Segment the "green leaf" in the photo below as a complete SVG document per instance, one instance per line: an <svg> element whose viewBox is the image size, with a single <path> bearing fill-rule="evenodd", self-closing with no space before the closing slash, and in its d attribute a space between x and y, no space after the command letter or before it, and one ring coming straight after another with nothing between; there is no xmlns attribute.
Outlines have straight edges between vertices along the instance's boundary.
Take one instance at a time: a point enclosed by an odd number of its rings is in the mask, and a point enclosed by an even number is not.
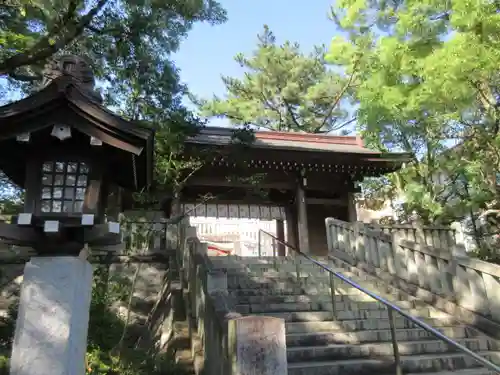
<svg viewBox="0 0 500 375"><path fill-rule="evenodd" d="M499 148L500 94L499 12L496 5L488 0L447 2L425 0L388 2L381 0L370 1L344 0L336 3L333 13L343 37L333 38L327 58L342 70L348 72L358 67L357 84L352 90L357 106L358 127L369 146L382 150L411 152L416 158L407 168L395 174L397 178L391 179L393 196L406 198L404 207L406 217L415 210L425 222L461 220L472 212L480 212L487 204L499 200L494 175L500 168ZM458 143L462 146L449 150L450 146ZM358 62L352 55L361 56ZM440 175L445 182L437 182Z"/></svg>

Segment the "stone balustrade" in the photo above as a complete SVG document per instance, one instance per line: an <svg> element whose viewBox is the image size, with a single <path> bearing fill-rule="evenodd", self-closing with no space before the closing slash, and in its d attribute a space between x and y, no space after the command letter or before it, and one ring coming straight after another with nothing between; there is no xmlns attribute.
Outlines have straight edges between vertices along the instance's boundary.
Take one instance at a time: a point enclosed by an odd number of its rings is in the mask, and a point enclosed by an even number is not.
<svg viewBox="0 0 500 375"><path fill-rule="evenodd" d="M422 226L418 224L404 224L382 225L375 224L369 223L371 224L364 224L364 227L389 234L396 233L399 237L399 238L414 242L425 244L428 246L439 248L450 248L457 245L457 231L449 226Z"/></svg>
<svg viewBox="0 0 500 375"><path fill-rule="evenodd" d="M477 324L489 330L496 330L500 336L500 266L468 257L460 244L452 243L445 247L430 247L425 242L409 241L399 230L394 230L391 234L382 232L361 223L348 223L328 217L326 223L329 254L378 276L399 287L461 317L472 324ZM421 235L424 228L419 230Z"/></svg>
<svg viewBox="0 0 500 375"><path fill-rule="evenodd" d="M252 374L267 375L287 375L287 368L285 334L285 324L283 319L261 316L242 316L234 311L235 300L229 296L226 270L215 268L207 254L207 244L200 242L196 235L196 228L187 226L187 220L180 230L181 244L178 255L181 272L181 281L186 292L185 298L187 312L190 322L190 335L193 339L192 349L197 374L212 375L248 375Z"/></svg>
<svg viewBox="0 0 500 375"><path fill-rule="evenodd" d="M179 225L176 223L170 223L163 219L159 218L151 218L127 213L120 216L122 244L116 246L119 251L127 254L132 253L145 255L145 254L157 251L161 249L175 249L177 246Z"/></svg>

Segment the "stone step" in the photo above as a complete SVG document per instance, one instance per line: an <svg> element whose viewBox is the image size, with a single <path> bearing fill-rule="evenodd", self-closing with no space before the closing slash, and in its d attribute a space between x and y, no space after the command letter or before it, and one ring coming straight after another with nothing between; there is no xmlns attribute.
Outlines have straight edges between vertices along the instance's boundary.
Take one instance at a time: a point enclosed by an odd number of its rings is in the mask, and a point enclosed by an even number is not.
<svg viewBox="0 0 500 375"><path fill-rule="evenodd" d="M254 315L260 315L271 316L281 318L288 322L326 321L332 320L332 311L326 311L270 311L263 313L251 313ZM342 310L336 312L335 320L373 319L387 319L387 312L384 310L366 310L348 311ZM448 317L449 315L431 308L419 308L405 311L409 314L421 318L435 318Z"/></svg>
<svg viewBox="0 0 500 375"><path fill-rule="evenodd" d="M238 268L234 267L230 267L225 269L227 274L230 276L234 276L236 277L251 274L270 277L291 276L289 275L297 276L297 265L289 265L289 266L276 269L276 268L267 266L258 268L254 267L242 266ZM306 269L299 266L298 273L299 276L304 277L319 275L321 276L326 275L328 278L328 273L320 267L314 265L311 267ZM351 272L347 271L343 268L335 267L337 268L331 268L335 271L342 274L345 272L354 275L356 275Z"/></svg>
<svg viewBox="0 0 500 375"><path fill-rule="evenodd" d="M319 266L304 258L298 265L294 262L278 263L276 268L273 262L262 261L258 259L246 259L239 263L223 261L218 260L213 264L217 268L221 268L226 269L229 275L245 275L249 273L260 275L275 276L291 274L296 275L298 267L299 276L329 277L327 271ZM359 277L366 277L356 272L352 272L352 266L346 264L340 261L336 262L329 261L327 264L323 261L327 267L338 273L348 278Z"/></svg>
<svg viewBox="0 0 500 375"><path fill-rule="evenodd" d="M489 370L485 368L473 367L475 368L466 369L462 369L450 371L428 372L410 373L405 374L407 375L497 375L497 373L491 370Z"/></svg>
<svg viewBox="0 0 500 375"><path fill-rule="evenodd" d="M293 303L306 302L315 303L326 302L331 303L331 297L330 293L315 295L307 295L303 294L295 295L266 295L268 296L260 295L246 295L237 293L237 291L230 291L230 295L235 296L240 304L256 304L279 303ZM361 294L350 294L352 295L339 294L335 295L335 300L337 303L346 302L376 302L373 298L363 293ZM418 301L420 300L414 299Z"/></svg>
<svg viewBox="0 0 500 375"><path fill-rule="evenodd" d="M272 265L276 262L277 265L286 264L293 264L297 261L302 262L306 261L310 264L311 262L304 258L302 259L292 256L281 256L277 257L269 256L247 256L243 257L239 256L228 256L224 257L209 257L214 265L224 264L225 265Z"/></svg>
<svg viewBox="0 0 500 375"><path fill-rule="evenodd" d="M299 273L315 273L323 269L311 262L308 264L297 264L295 263L279 264L276 268L272 263L270 264L245 265L246 269L250 270L253 272L296 272L298 267ZM336 266L335 269L339 270L344 269ZM331 263L328 268L334 268ZM230 269L239 270L236 268L232 268ZM243 267L239 268L242 269Z"/></svg>
<svg viewBox="0 0 500 375"><path fill-rule="evenodd" d="M286 334L287 347L312 346L320 346L334 344L351 344L368 343L391 342L391 331L388 329L375 330L335 332L315 332ZM421 328L396 329L396 337L398 341L428 340L436 338L431 333ZM440 327L439 331L452 339L473 338L480 336L478 332L465 326L454 326L452 327Z"/></svg>
<svg viewBox="0 0 500 375"><path fill-rule="evenodd" d="M294 258L284 259L281 257L275 259L272 257L238 257L238 259L223 257L211 257L212 263L215 268L223 268L229 270L245 270L243 269L259 271L291 271L295 272L298 266L300 272L318 272L316 271L326 272L323 268L305 258ZM343 264L324 258L315 258L329 268L339 270L343 269Z"/></svg>
<svg viewBox="0 0 500 375"><path fill-rule="evenodd" d="M297 278L294 274L275 276L249 274L237 276L233 275L228 275L228 289L253 289L257 287L264 288L277 288L300 287L314 294L330 292L332 286L329 277L323 278L318 278L313 276ZM391 292L394 290L383 281L370 279L360 281L359 277L349 279L361 287L373 292L376 290ZM344 282L339 279L335 279L333 285L334 289L338 292L344 294L366 294L356 287Z"/></svg>
<svg viewBox="0 0 500 375"><path fill-rule="evenodd" d="M299 257L291 258L286 260L281 257L276 259L277 268L280 269L284 267L287 267L299 265L299 267L307 268L318 267L318 266L309 260L303 257ZM257 262L251 259L245 259L244 263L248 265L248 267L255 268L274 267L275 262L272 257L267 260L261 260ZM327 263L331 266L337 264L330 260L323 257L321 258L314 258L319 261L326 264Z"/></svg>
<svg viewBox="0 0 500 375"><path fill-rule="evenodd" d="M253 276L249 276L244 278L234 279L229 278L227 281L228 289L252 289L256 288L269 289L283 289L295 287L299 287L303 284L294 279L268 278Z"/></svg>
<svg viewBox="0 0 500 375"><path fill-rule="evenodd" d="M311 282L310 284L303 284L293 280L289 280L280 284L274 283L260 283L256 282L248 283L243 283L240 285L233 283L229 283L228 287L229 293L234 295L249 296L287 295L307 295L311 296L324 295L330 295L330 285L319 284ZM417 298L409 296L401 292L392 289L387 291L380 288L369 288L369 290L380 296L391 296L390 300L393 301L400 299L409 300L418 300ZM371 298L365 293L354 287L343 285L335 285L335 292L339 295L357 295L366 298Z"/></svg>
<svg viewBox="0 0 500 375"><path fill-rule="evenodd" d="M275 294L280 294L279 291L287 291L291 290L298 291L296 294L316 295L321 294L330 294L330 284L318 282L312 280L309 282L298 281L292 278L284 279L280 279L253 277L248 277L237 280L233 279L228 279L228 291L261 289L268 290L276 290ZM401 297L406 297L400 292L395 291L384 284L375 282L369 287L361 286L370 291L378 295L390 295L392 300L396 300ZM365 295L367 294L353 286L337 283L334 287L337 294L352 294Z"/></svg>
<svg viewBox="0 0 500 375"><path fill-rule="evenodd" d="M299 296L304 294L303 288L295 286L295 287L280 288L272 289L257 289L259 288L249 289L242 288L236 289L229 289L229 294L236 297L255 296L267 297L268 296Z"/></svg>
<svg viewBox="0 0 500 375"><path fill-rule="evenodd" d="M295 272L291 272L276 274L265 273L261 274L253 272L248 272L234 273L226 272L228 282L236 284L243 281L250 280L257 282L263 281L265 282L269 282L286 280L307 285L308 281L307 279L312 280L312 275L302 275L301 273L298 279Z"/></svg>
<svg viewBox="0 0 500 375"><path fill-rule="evenodd" d="M385 359L357 359L333 361L297 362L288 364L288 375L352 375L394 374L394 364L392 356L389 356ZM474 359L465 354L457 353L441 353L437 354L429 354L410 356L401 356L401 365L404 373L413 372L419 373L444 370L451 371L455 374L455 370L477 367L479 371L483 371ZM500 352L487 351L478 353L494 363L500 363Z"/></svg>
<svg viewBox="0 0 500 375"><path fill-rule="evenodd" d="M279 311L332 311L332 303L328 301L321 301L319 302L288 302L276 303L248 304L240 304L236 305L236 311L243 314L256 313ZM387 316L387 310L385 306L378 302L368 301L347 301L343 302L335 302L335 311L355 311L359 310L364 311L368 310L377 311L382 310ZM403 309L408 309L426 306L421 302L398 301L397 306Z"/></svg>
<svg viewBox="0 0 500 375"><path fill-rule="evenodd" d="M392 287L376 285L360 285L364 288L382 298L397 305L397 301L422 301L416 297L411 296L403 292ZM302 287L303 293L310 296L325 295L330 295L330 288L329 286L316 283L312 283ZM351 286L348 286L344 285L335 286L335 293L339 295L344 295L355 296L353 295L363 296L363 298L371 298L364 292Z"/></svg>
<svg viewBox="0 0 500 375"><path fill-rule="evenodd" d="M296 333L339 331L350 331L371 330L390 329L389 319L355 319L353 320L331 321L332 320L322 321L298 322L290 322L286 323L286 332L291 334ZM419 319L433 327L443 327L452 326L458 323L452 318L428 318L426 319ZM399 329L414 328L419 328L414 323L400 316L395 319L395 328Z"/></svg>
<svg viewBox="0 0 500 375"><path fill-rule="evenodd" d="M292 288L296 289L301 288L304 290L304 294L319 294L330 293L330 288L329 277L324 280L316 279L307 280L303 279L298 280L294 277L268 277L252 275L247 275L244 277L232 277L228 278L228 289L232 290L243 289L253 289L257 288L274 289L288 289ZM365 281L360 281L357 279L353 278L354 282L368 290L374 292L379 291L389 293L399 293L396 295L404 295L392 287L380 280L374 280L370 279ZM355 287L348 284L342 281L338 280L334 285L336 292L340 294L366 294Z"/></svg>
<svg viewBox="0 0 500 375"><path fill-rule="evenodd" d="M299 269L298 274L296 267L276 270L274 269L257 269L246 267L242 267L238 269L234 268L229 268L225 269L228 278L264 277L276 279L288 277L297 278L297 274L301 278L315 278L313 279L329 282L330 277L328 272L316 266L316 268L307 271ZM360 278L364 279L364 276L346 270L342 268L334 268L333 270L343 276L350 279L356 278ZM335 281L343 282L337 276L333 275Z"/></svg>
<svg viewBox="0 0 500 375"><path fill-rule="evenodd" d="M393 347L392 342L386 342L382 343L373 343L356 345L348 344L334 344L322 346L304 346L287 348L287 353L288 363L311 361L327 361L342 360L360 358L381 359L393 356ZM400 355L408 355L440 353L457 353L459 350L450 346L441 340L404 341L398 342L398 347ZM498 345L492 340L485 338L468 338L456 340L456 342L475 352L479 351L498 350Z"/></svg>
<svg viewBox="0 0 500 375"><path fill-rule="evenodd" d="M374 286L381 287L387 287L387 283L384 281L373 277L369 275L361 275L361 276L347 272L341 272L340 274L345 277L349 280L362 287L366 287L370 290L372 290ZM302 281L306 285L315 284L330 287L330 279L329 275L311 275L306 281ZM351 285L337 277L334 276L333 281L335 287L356 288Z"/></svg>

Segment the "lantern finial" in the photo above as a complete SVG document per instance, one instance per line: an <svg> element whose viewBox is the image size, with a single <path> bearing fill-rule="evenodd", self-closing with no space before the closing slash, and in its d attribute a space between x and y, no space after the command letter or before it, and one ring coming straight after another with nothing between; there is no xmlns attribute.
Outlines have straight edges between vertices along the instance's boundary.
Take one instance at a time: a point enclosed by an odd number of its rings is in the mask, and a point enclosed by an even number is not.
<svg viewBox="0 0 500 375"><path fill-rule="evenodd" d="M102 103L102 98L100 94L94 90L95 80L91 66L87 60L83 57L75 55L62 55L51 58L45 66L43 72L43 79L41 85L41 89L47 86L55 79L62 76L70 76L78 86L92 96L92 98Z"/></svg>

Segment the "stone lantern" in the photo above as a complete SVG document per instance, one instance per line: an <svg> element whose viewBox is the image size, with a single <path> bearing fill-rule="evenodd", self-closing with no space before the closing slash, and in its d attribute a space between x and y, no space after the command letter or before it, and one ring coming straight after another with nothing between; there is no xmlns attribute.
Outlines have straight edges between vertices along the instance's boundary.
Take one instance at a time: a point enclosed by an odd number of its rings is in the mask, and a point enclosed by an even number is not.
<svg viewBox="0 0 500 375"><path fill-rule="evenodd" d="M119 243L119 224L105 221L106 198L110 184L134 191L146 189L152 181L154 136L152 129L125 120L103 107L100 95L94 91L94 78L88 63L80 57L71 55L56 58L47 65L42 85L39 91L21 100L0 108L0 169L15 183L25 190L25 209L12 224L0 223L0 239L8 243L31 247L38 253L25 266L11 362L11 374L29 373L33 375L83 374L92 284L92 267L81 250L88 244L91 248Z"/></svg>
<svg viewBox="0 0 500 375"><path fill-rule="evenodd" d="M108 187L112 184L134 191L145 188L151 183L153 159L153 130L125 120L102 107L100 95L94 91L94 78L88 63L81 57L69 55L56 58L47 65L41 90L26 98L0 108L0 168L12 181L25 189L25 211L17 217L17 223L0 225L0 236L11 243L32 247L41 255L76 255L85 243L94 246L115 244L118 238L119 223L104 223L104 216Z"/></svg>

